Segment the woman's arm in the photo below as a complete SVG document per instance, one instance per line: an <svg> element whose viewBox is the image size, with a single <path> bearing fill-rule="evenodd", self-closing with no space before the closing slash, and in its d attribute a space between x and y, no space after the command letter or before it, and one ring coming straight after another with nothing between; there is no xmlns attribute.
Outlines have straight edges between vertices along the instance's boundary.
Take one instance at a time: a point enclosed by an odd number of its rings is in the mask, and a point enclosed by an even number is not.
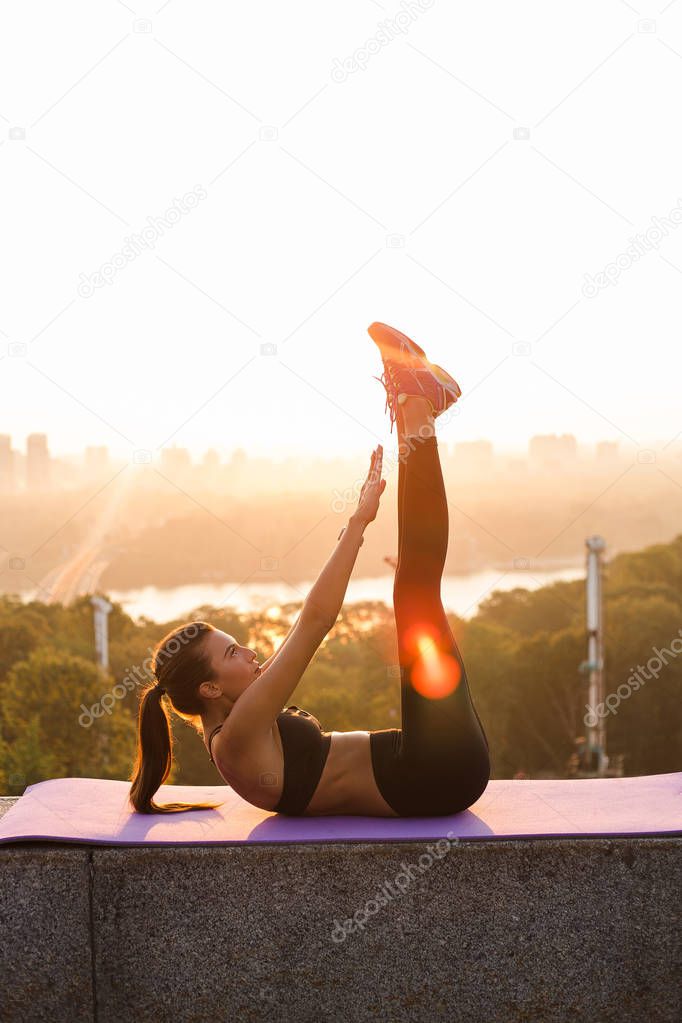
<svg viewBox="0 0 682 1023"><path fill-rule="evenodd" d="M294 633L294 631L304 615L304 609L302 608L297 617L293 623L284 639L277 649L261 664L261 674L270 665L281 652Z"/></svg>
<svg viewBox="0 0 682 1023"><path fill-rule="evenodd" d="M363 534L366 523L360 518L356 514L352 515L336 546L306 598L306 602L316 611L321 619L331 629L337 618L344 601L350 577L363 541Z"/></svg>
<svg viewBox="0 0 682 1023"><path fill-rule="evenodd" d="M271 658L267 671L263 670L242 694L220 733L216 746L222 742L245 750L270 729L283 705L289 698L326 634L330 631L342 606L350 575L356 559L366 525L374 519L385 484L381 477L382 450L380 446L372 457L370 472L361 493L358 507L339 537L336 547L304 602L300 615L285 641Z"/></svg>
<svg viewBox="0 0 682 1023"><path fill-rule="evenodd" d="M216 752L229 749L244 756L253 751L272 731L273 724L298 684L304 672L329 630L319 617L309 614L299 616L285 650L280 650L267 671L262 671L241 694L227 718L216 741Z"/></svg>
<svg viewBox="0 0 682 1023"><path fill-rule="evenodd" d="M224 725L216 742L216 753L224 746L246 754L270 732L274 721L298 684L310 661L331 628L343 600L348 581L362 538L364 523L353 516L321 574L305 601L300 615L286 640L271 659L272 663L257 676L240 696Z"/></svg>
<svg viewBox="0 0 682 1023"><path fill-rule="evenodd" d="M280 654L294 633L299 622L308 617L317 619L329 629L335 621L339 611L334 614L330 614L330 598L334 599L335 594L341 608L348 582L359 549L364 539L361 534L365 527L358 521L355 525L351 519L351 537L358 541L354 545L347 542L340 557L337 552L347 534L348 527L344 527L343 538L339 538L338 544L334 554L330 559L307 597L299 614L281 644L261 665L262 674Z"/></svg>
<svg viewBox="0 0 682 1023"><path fill-rule="evenodd" d="M299 616L278 648L261 666L261 673L270 666L292 636L299 622L307 617L316 618L330 629L336 620L343 603L350 576L356 560L358 551L364 540L363 534L367 524L376 516L380 496L385 486L385 481L381 480L383 450L379 445L372 456L369 473L361 493L358 508L342 531L333 554L328 561L304 602Z"/></svg>
<svg viewBox="0 0 682 1023"><path fill-rule="evenodd" d="M358 507L341 533L335 549L308 595L306 600L328 625L331 630L343 604L348 584L360 547L364 541L363 537L364 529L376 516L378 510L380 497L387 482L381 479L383 452L383 448L380 444L372 454L368 475L361 491Z"/></svg>

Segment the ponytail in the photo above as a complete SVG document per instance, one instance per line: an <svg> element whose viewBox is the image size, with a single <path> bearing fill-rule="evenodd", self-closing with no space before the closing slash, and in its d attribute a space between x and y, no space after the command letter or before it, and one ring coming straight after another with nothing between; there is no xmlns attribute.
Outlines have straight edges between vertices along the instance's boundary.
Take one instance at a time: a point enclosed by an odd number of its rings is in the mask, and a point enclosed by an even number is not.
<svg viewBox="0 0 682 1023"><path fill-rule="evenodd" d="M132 805L139 814L170 813L192 810L214 809L224 804L220 803L201 803L193 804L177 802L158 804L152 799L159 787L165 782L171 771L173 742L169 716L165 706L162 702L163 693L157 684L146 687L141 697L138 714L138 726L136 759L129 779L131 783L129 798ZM187 668L189 658L195 669L190 675L208 677L211 673L200 653L195 650L190 651L185 649L181 667ZM202 627L195 632L194 642L185 641L195 647L198 636L212 627L206 623L194 623L189 627L175 630L161 641L157 650L191 628ZM195 694L188 713L196 714L200 712L199 696ZM160 654L156 652L157 666L160 662ZM172 675L173 671L164 669L164 674ZM190 684L184 671L186 687ZM180 659L176 653L174 663ZM164 685L168 684L164 678Z"/></svg>

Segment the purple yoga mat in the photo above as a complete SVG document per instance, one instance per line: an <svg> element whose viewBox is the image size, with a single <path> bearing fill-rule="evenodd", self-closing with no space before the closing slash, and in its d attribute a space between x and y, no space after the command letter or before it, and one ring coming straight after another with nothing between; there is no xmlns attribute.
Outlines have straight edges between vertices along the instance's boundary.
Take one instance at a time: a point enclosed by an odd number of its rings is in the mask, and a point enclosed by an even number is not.
<svg viewBox="0 0 682 1023"><path fill-rule="evenodd" d="M127 802L129 782L86 778L60 778L32 784L0 821L0 842L51 841L106 845L204 845L346 841L385 842L449 837L464 840L488 840L516 838L682 835L682 772L616 779L491 781L480 799L466 811L451 816L423 818L384 818L360 816L289 817L258 809L245 801L229 786L161 786L155 800L159 803L178 801L225 801L219 809L166 815L145 815L134 813Z"/></svg>

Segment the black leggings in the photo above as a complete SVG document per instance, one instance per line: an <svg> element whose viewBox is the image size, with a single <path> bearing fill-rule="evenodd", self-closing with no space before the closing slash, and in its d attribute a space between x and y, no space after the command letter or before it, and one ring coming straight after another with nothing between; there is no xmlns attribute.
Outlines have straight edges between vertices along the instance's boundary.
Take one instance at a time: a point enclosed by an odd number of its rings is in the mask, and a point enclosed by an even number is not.
<svg viewBox="0 0 682 1023"><path fill-rule="evenodd" d="M473 704L464 665L441 602L441 579L448 543L448 511L436 435L425 438L407 438L401 446L398 493L399 513L399 556L393 591L401 680L401 729L388 729L370 732L372 762L378 789L395 812L401 816L425 816L450 814L463 811L478 799L491 778L488 741Z"/></svg>

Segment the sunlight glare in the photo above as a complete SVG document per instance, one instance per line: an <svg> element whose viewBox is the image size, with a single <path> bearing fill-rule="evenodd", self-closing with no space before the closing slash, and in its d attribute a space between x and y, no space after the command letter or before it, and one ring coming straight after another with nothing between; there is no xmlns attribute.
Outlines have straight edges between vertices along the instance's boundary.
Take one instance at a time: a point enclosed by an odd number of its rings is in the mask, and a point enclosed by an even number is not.
<svg viewBox="0 0 682 1023"><path fill-rule="evenodd" d="M410 630L409 642L415 653L416 659L412 667L411 678L414 689L421 695L431 699L442 699L454 691L460 682L461 670L458 660L450 654L439 650L433 628L427 625L419 625Z"/></svg>

